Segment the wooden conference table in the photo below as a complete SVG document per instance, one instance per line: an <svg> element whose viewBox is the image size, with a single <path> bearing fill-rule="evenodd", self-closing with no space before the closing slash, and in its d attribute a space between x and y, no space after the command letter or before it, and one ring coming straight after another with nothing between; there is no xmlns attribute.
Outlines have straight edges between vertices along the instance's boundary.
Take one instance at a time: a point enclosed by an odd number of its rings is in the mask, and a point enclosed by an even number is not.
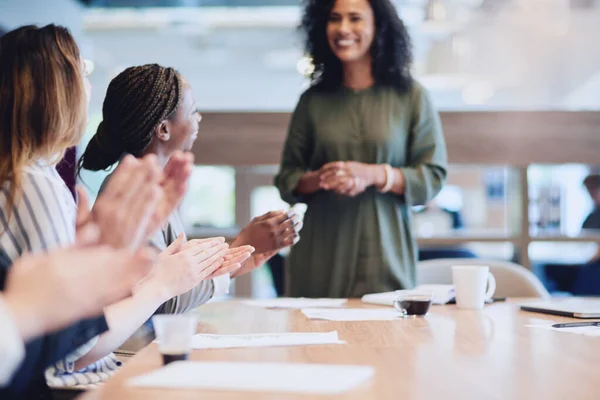
<svg viewBox="0 0 600 400"><path fill-rule="evenodd" d="M523 312L513 303L502 302L489 305L481 312L460 310L453 306L434 306L425 318L389 321L349 322L310 321L297 310L270 310L248 306L235 301L204 305L197 312L199 319L198 332L220 334L291 332L321 332L337 330L341 339L347 341L348 345L335 345L229 349L193 351L191 359L201 361L234 361L312 363L371 365L375 367L375 376L355 390L332 398L367 399L600 399L600 338L527 327L525 325L570 319ZM136 389L125 385L127 379L161 367L161 357L155 344L151 344L134 356L104 387L81 396L83 400L104 399L310 399L322 397L298 394L185 390ZM347 307L371 307L352 299Z"/></svg>

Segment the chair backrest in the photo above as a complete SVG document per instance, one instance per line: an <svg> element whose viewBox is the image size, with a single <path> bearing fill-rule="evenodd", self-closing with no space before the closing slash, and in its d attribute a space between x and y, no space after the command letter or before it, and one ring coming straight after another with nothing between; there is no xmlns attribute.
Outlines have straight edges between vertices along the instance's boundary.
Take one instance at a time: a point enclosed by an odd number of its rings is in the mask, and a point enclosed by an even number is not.
<svg viewBox="0 0 600 400"><path fill-rule="evenodd" d="M439 259L423 261L417 264L418 284L452 284L452 266L463 265L480 265L489 266L491 272L494 276L497 285L494 297L538 297L546 299L550 298L550 294L537 277L531 272L525 268L517 264L510 262L497 260L465 258L466 259Z"/></svg>

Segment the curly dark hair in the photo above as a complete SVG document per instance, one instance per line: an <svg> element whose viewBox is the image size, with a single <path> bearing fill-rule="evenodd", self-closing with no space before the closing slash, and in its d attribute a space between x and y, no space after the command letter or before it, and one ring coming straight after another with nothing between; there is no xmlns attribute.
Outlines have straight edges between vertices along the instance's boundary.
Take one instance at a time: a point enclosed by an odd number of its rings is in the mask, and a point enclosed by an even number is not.
<svg viewBox="0 0 600 400"><path fill-rule="evenodd" d="M402 93L407 91L412 83L410 68L412 61L412 49L410 37L404 24L390 0L369 0L375 18L375 33L371 50L373 66L373 77L378 84L390 85ZM332 51L326 38L326 29L330 14L336 0L304 0L304 11L299 29L305 36L305 50L312 59L315 68L310 77L313 87L329 90L339 87L342 82L342 64Z"/></svg>

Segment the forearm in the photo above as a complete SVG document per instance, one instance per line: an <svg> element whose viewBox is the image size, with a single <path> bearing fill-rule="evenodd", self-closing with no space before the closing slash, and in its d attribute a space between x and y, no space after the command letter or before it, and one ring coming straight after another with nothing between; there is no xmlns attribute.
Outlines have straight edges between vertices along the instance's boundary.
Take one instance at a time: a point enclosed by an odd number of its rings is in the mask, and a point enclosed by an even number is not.
<svg viewBox="0 0 600 400"><path fill-rule="evenodd" d="M13 312L4 302L2 294L0 292L0 337L2 340L0 344L0 388L8 384L14 374L17 370L25 355L25 349L23 341L19 332L19 328L11 313Z"/></svg>
<svg viewBox="0 0 600 400"><path fill-rule="evenodd" d="M167 300L169 296L165 295L162 291L150 283L141 287L133 296L110 306L105 309L105 316L110 330L100 336L96 345L93 349L75 363L75 370L81 369L95 362L114 351L121 345L138 329L148 320L163 302Z"/></svg>

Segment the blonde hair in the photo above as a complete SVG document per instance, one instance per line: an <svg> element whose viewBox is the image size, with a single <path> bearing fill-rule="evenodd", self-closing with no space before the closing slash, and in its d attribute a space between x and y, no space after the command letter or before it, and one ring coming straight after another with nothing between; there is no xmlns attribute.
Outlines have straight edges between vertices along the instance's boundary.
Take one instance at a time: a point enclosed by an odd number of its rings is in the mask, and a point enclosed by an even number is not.
<svg viewBox="0 0 600 400"><path fill-rule="evenodd" d="M67 28L51 24L41 28L34 26L24 26L7 33L0 40L0 184L5 185L8 181L8 203L7 220L21 190L24 170L28 166L39 160L48 160L56 163L61 159L67 149L79 143L85 128L87 113L83 76L78 46Z"/></svg>

